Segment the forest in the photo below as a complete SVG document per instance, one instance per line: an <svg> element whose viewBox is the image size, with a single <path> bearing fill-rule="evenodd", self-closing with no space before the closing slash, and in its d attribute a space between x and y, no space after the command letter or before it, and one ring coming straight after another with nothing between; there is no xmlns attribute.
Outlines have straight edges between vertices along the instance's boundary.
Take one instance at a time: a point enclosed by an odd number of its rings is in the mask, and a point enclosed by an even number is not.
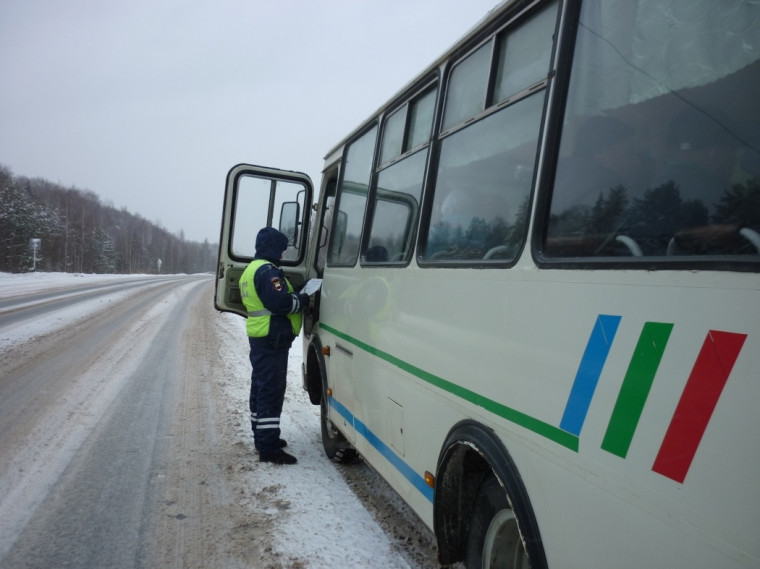
<svg viewBox="0 0 760 569"><path fill-rule="evenodd" d="M218 245L205 241L201 243L185 240L182 232L178 235L123 208L119 209L102 202L94 192L61 186L43 179L16 176L6 167L0 165L0 272L16 273L34 271L106 274L185 273L214 272Z"/></svg>

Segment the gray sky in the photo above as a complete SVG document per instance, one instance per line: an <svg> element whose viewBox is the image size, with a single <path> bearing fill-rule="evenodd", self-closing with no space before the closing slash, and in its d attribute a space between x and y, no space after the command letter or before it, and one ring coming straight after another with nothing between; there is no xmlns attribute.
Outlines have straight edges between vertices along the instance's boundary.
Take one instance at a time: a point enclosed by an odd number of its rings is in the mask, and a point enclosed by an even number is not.
<svg viewBox="0 0 760 569"><path fill-rule="evenodd" d="M17 175L43 178L62 185L95 192L104 202L140 215L194 241L218 241L225 174L233 164L245 162L307 172L317 186L324 154L480 20L499 0L196 0L3 0L0 4L0 163Z"/></svg>

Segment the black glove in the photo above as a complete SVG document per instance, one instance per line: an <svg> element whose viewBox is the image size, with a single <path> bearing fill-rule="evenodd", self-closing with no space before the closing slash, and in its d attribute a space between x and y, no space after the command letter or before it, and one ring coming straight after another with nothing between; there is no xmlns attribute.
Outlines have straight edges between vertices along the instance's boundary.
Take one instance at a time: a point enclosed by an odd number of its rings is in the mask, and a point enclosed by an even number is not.
<svg viewBox="0 0 760 569"><path fill-rule="evenodd" d="M300 303L301 309L305 309L309 307L310 300L308 295L303 293L299 293L298 295Z"/></svg>

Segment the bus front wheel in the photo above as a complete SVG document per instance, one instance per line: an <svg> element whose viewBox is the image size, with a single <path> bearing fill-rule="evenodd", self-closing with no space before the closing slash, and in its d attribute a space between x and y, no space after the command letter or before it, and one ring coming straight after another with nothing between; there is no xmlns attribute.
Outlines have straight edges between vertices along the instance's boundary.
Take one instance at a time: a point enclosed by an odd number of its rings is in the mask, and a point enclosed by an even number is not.
<svg viewBox="0 0 760 569"><path fill-rule="evenodd" d="M510 506L505 491L492 473L481 484L475 499L466 548L466 569L529 569L530 565L527 553L520 535L515 514Z"/></svg>
<svg viewBox="0 0 760 569"><path fill-rule="evenodd" d="M328 405L327 396L323 393L320 408L320 416L322 440L325 453L329 459L333 460L340 463L352 462L357 456L355 449L353 449L345 438L334 426L328 415Z"/></svg>

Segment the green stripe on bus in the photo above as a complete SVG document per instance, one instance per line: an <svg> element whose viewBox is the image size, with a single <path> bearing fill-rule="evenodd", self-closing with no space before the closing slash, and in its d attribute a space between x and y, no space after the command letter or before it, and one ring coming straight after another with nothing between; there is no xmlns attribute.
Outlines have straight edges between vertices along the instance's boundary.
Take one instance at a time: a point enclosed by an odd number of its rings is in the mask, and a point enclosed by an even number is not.
<svg viewBox="0 0 760 569"><path fill-rule="evenodd" d="M673 326L671 323L646 322L643 328L621 387L601 448L624 459L630 447L637 425L642 413Z"/></svg>
<svg viewBox="0 0 760 569"><path fill-rule="evenodd" d="M559 428L504 405L442 378L430 373L335 329L321 322L320 327L361 349L440 389L481 407L492 413L529 430L573 451L578 452L578 437Z"/></svg>

